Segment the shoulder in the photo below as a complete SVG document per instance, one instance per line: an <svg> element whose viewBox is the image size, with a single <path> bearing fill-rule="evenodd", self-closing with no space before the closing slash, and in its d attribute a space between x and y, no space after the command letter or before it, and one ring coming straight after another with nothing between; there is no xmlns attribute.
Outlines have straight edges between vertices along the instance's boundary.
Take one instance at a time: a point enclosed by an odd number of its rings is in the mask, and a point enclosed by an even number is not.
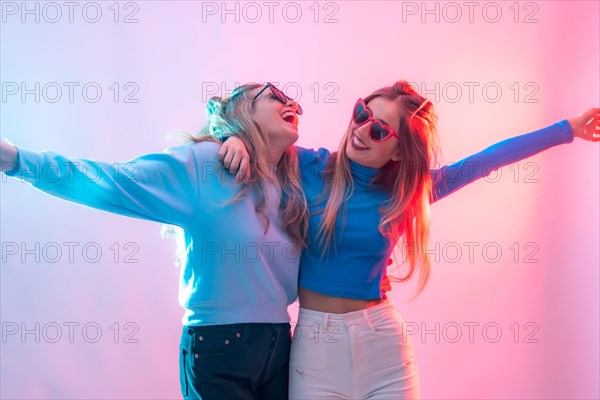
<svg viewBox="0 0 600 400"><path fill-rule="evenodd" d="M189 170L195 170L197 175L202 182L206 183L215 179L222 181L228 180L228 174L224 167L223 163L219 156L221 144L210 141L204 141L200 142L191 142L178 145L167 148L165 152L186 165Z"/></svg>
<svg viewBox="0 0 600 400"><path fill-rule="evenodd" d="M300 167L306 166L310 164L322 165L327 161L330 156L330 150L323 148L313 149L309 149L297 146L295 146L298 157L298 160Z"/></svg>
<svg viewBox="0 0 600 400"><path fill-rule="evenodd" d="M164 152L186 158L192 156L198 164L206 162L215 162L220 161L218 154L222 144L210 141L204 141L202 142L193 142L176 145L165 149Z"/></svg>
<svg viewBox="0 0 600 400"><path fill-rule="evenodd" d="M199 161L206 160L213 160L218 159L218 154L222 144L210 141L204 141L202 142L194 142L185 144L178 146L173 147L176 148L186 148L194 154Z"/></svg>

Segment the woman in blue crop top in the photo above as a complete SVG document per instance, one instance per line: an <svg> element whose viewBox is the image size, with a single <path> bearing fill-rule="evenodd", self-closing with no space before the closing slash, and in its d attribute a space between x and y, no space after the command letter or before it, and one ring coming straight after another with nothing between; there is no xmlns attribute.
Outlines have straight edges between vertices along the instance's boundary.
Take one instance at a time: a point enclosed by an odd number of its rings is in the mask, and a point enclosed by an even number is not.
<svg viewBox="0 0 600 400"><path fill-rule="evenodd" d="M431 170L437 151L436 119L432 103L418 94L406 81L400 81L356 102L349 126L336 153L321 149L316 151L297 148L303 186L310 213L307 245L301 255L299 283L300 309L292 347L290 366L290 399L358 399L372 398L419 399L419 381L414 353L401 316L392 303L384 298L379 286L393 248L400 238L407 252L409 271L400 281L408 280L418 270L419 280L417 294L423 290L429 276L430 262L426 252L429 229L429 204L486 175L499 167L513 163L556 145L571 142L574 136L593 141L600 141L598 109L592 109L578 117L560 122L543 129L503 141L465 159L437 170ZM233 140L228 146L238 146Z"/></svg>

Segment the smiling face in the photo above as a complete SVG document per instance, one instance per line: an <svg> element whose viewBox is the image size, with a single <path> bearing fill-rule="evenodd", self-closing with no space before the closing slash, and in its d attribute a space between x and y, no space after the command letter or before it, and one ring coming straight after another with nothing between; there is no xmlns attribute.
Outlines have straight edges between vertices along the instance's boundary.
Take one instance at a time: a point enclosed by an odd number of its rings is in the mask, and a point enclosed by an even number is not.
<svg viewBox="0 0 600 400"><path fill-rule="evenodd" d="M298 127L299 119L296 113L297 107L297 103L291 100L284 104L273 94L270 88L266 88L254 101L253 113L252 115L253 119L263 130L268 135L270 147L275 159L271 162L278 162L281 155L298 140ZM252 100L263 87L248 91L248 98ZM279 153L279 158L275 155Z"/></svg>
<svg viewBox="0 0 600 400"><path fill-rule="evenodd" d="M398 139L391 135L382 141L373 141L369 132L374 121L369 121L360 126L352 120L345 137L349 137L346 146L346 153L349 159L361 165L373 168L381 168L391 160L397 161L401 158L398 149ZM383 97L375 97L366 105L371 111L374 119L379 121L389 126L397 132L400 125L400 115L398 105L395 101L389 100Z"/></svg>

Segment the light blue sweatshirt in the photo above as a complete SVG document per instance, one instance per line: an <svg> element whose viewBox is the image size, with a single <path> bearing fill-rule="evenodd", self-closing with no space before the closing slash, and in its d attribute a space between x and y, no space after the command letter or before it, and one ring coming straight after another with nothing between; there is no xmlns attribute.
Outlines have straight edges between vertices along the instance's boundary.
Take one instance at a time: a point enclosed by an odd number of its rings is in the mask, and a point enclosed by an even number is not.
<svg viewBox="0 0 600 400"><path fill-rule="evenodd" d="M174 146L161 153L143 155L125 163L108 163L78 158L68 158L51 151L37 152L18 147L17 166L7 175L23 179L42 191L57 197L116 214L179 226L183 228L186 250L179 283L179 303L186 310L181 322L189 326L243 323L283 323L291 321L286 307L296 299L299 261L299 252L290 237L278 224L279 192L272 183L267 211L271 226L265 234L263 221L255 211L256 193L251 191L240 201L230 203L243 186L234 182L234 177L226 171L218 156L220 145L210 142Z"/></svg>

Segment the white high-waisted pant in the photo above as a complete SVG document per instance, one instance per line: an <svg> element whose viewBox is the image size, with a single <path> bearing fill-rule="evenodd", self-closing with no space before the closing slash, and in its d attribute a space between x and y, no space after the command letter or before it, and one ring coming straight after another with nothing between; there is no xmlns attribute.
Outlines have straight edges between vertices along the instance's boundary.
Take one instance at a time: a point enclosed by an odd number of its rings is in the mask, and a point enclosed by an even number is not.
<svg viewBox="0 0 600 400"><path fill-rule="evenodd" d="M419 399L419 382L417 366L410 338L406 332L405 324L398 311L389 299L375 306L364 310L340 314L321 312L300 308L298 322L295 328L291 347L290 368L290 399L306 400L335 399Z"/></svg>

